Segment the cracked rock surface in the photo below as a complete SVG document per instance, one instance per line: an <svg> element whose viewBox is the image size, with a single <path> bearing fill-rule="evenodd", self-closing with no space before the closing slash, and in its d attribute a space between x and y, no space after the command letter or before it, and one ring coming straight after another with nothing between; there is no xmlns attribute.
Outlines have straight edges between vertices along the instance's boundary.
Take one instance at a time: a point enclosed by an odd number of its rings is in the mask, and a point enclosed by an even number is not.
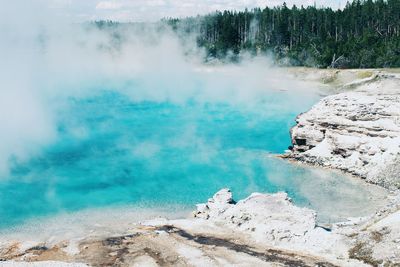
<svg viewBox="0 0 400 267"><path fill-rule="evenodd" d="M291 131L293 147L289 157L305 162L339 169L361 177L372 183L377 184L389 189L396 189L400 188L400 105L400 75L386 75L382 74L368 83L362 83L355 90L334 95L324 98L309 111L298 116L296 120L297 124Z"/></svg>
<svg viewBox="0 0 400 267"><path fill-rule="evenodd" d="M315 219L315 212L309 209L296 207L285 193L269 194L255 193L243 200L235 202L229 189L223 189L214 195L207 203L198 205L193 218L170 220L160 218L142 222L132 226L129 231L111 236L95 236L91 234L78 240L51 240L43 242L25 241L9 241L0 245L0 266L124 266L284 266L367 266L374 265L395 266L400 263L400 256L398 252L400 216L399 210L400 196L393 197L392 204L370 217L350 220L346 222L323 226L318 225Z"/></svg>

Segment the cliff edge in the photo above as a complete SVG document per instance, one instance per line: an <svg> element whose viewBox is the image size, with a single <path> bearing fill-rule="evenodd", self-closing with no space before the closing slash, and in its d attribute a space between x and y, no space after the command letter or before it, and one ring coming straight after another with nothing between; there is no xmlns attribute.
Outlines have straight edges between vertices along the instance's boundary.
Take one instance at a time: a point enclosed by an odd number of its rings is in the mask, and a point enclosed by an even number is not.
<svg viewBox="0 0 400 267"><path fill-rule="evenodd" d="M343 88L349 91L325 97L309 111L298 116L296 120L296 126L291 129L292 145L291 150L286 156L304 162L339 169L363 178L372 183L377 184L389 189L400 189L400 183L400 78L400 74L377 73L371 77L360 79L344 85Z"/></svg>

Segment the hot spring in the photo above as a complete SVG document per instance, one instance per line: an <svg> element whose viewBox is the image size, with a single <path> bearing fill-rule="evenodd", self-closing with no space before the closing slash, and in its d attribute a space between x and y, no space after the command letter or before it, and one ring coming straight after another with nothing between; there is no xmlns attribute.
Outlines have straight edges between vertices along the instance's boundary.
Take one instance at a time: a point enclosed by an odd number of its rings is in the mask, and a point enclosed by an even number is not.
<svg viewBox="0 0 400 267"><path fill-rule="evenodd" d="M10 158L10 171L0 179L0 228L7 229L40 219L53 217L62 214L93 209L149 210L161 208L172 213L181 210L188 211L193 210L195 204L204 202L221 188L231 188L236 199L244 198L253 192L272 193L280 191L286 191L297 205L314 208L319 212L320 220L333 221L349 216L367 215L377 204L382 194L354 178L348 177L340 173L292 164L286 161L276 158L275 154L284 152L290 144L289 132L297 115L309 109L320 97L316 91L304 97L292 94L291 90L270 90L249 104L241 101L226 101L222 98L213 101L193 96L181 101L170 101L166 99L138 99L119 90L103 88L91 94L77 97L69 96L63 101L62 112L57 113L57 138L29 157L22 160ZM295 106L292 98L302 99ZM131 89L135 92L135 84L130 84Z"/></svg>

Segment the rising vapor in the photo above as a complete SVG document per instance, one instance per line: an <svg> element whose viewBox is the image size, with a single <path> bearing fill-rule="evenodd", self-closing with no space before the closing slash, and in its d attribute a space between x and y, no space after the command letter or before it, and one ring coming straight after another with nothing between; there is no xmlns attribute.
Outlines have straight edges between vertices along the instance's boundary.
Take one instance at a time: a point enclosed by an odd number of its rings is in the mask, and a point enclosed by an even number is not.
<svg viewBox="0 0 400 267"><path fill-rule="evenodd" d="M0 92L0 173L5 177L12 163L27 160L45 146L57 140L58 116L63 113L66 99L73 97L85 97L96 94L103 90L116 90L135 101L147 101L183 103L194 99L200 102L224 102L239 103L248 105L261 99L269 90L285 90L289 88L300 90L308 86L288 78L278 69L274 68L268 58L256 58L243 55L240 63L224 66L203 64L204 52L196 46L195 36L185 36L184 40L167 27L159 24L122 24L115 28L100 28L91 23L76 24L56 16L40 1L21 1L3 1L0 13L0 34L2 38L0 44L0 79L2 84ZM296 96L292 95L293 105L298 101ZM269 109L282 107L265 107Z"/></svg>

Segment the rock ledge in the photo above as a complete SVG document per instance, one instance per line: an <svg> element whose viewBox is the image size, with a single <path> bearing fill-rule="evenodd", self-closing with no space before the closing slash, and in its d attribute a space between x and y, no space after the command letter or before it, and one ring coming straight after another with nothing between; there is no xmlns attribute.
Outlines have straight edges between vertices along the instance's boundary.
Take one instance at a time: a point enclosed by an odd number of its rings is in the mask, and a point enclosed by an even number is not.
<svg viewBox="0 0 400 267"><path fill-rule="evenodd" d="M297 124L291 131L293 147L288 157L305 162L339 169L361 177L372 183L377 184L389 189L400 189L400 183L400 76L381 75L368 83L363 83L353 91L346 92L324 98L309 111L298 116L296 120Z"/></svg>

